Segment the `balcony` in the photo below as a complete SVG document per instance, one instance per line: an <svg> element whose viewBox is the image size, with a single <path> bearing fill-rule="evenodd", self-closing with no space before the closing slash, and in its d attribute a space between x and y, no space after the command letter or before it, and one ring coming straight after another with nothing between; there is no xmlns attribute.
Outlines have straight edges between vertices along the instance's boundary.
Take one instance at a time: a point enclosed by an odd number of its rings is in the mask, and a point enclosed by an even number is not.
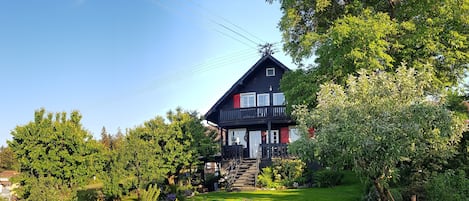
<svg viewBox="0 0 469 201"><path fill-rule="evenodd" d="M268 119L273 120L289 120L286 110L285 106L268 106L266 107L259 107L245 108L226 110L220 110L220 115L219 120L221 124L239 123L254 122L258 123L263 122Z"/></svg>
<svg viewBox="0 0 469 201"><path fill-rule="evenodd" d="M294 156L290 154L288 152L288 145L286 144L260 144L259 153L259 158L263 160L267 159L278 158L290 158ZM222 147L222 155L224 160L238 159L245 158L246 158L248 154L248 150L241 145L226 145Z"/></svg>

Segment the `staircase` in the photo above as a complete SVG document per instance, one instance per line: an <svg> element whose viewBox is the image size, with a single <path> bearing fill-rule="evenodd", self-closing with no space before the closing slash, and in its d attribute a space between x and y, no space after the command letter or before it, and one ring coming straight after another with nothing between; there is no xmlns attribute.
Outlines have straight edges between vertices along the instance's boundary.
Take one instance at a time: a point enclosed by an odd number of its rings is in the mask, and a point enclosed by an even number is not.
<svg viewBox="0 0 469 201"><path fill-rule="evenodd" d="M257 168L258 168L257 161L256 159L243 159L239 165L239 168L235 177L234 182L232 186L232 190L236 191L247 190L255 190L255 184L258 171Z"/></svg>

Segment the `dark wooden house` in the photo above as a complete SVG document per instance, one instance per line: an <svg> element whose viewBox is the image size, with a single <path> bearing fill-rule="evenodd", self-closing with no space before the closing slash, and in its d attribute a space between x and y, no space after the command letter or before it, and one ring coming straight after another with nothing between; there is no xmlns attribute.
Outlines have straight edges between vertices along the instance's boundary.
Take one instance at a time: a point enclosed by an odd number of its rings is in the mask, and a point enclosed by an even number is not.
<svg viewBox="0 0 469 201"><path fill-rule="evenodd" d="M295 123L286 113L285 100L284 94L280 90L280 81L284 73L290 70L271 55L267 54L260 59L217 101L205 115L206 120L217 125L223 135L221 140L222 146L222 155L224 159L229 159L234 157L271 159L273 157L281 157L287 155L287 144L299 138Z"/></svg>

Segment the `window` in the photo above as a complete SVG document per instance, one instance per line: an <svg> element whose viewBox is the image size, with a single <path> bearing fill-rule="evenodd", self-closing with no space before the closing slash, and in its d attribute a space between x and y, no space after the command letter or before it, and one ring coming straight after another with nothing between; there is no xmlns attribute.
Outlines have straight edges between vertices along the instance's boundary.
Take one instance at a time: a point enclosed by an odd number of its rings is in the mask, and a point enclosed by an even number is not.
<svg viewBox="0 0 469 201"><path fill-rule="evenodd" d="M263 93L265 94L258 94L257 97L257 106L260 107L265 106L269 106L270 104L270 97L268 93Z"/></svg>
<svg viewBox="0 0 469 201"><path fill-rule="evenodd" d="M240 106L241 108L254 107L256 106L256 100L255 93L253 92L249 93L241 93L240 96Z"/></svg>
<svg viewBox="0 0 469 201"><path fill-rule="evenodd" d="M270 141L271 144L278 144L279 142L279 131L277 130L271 130L271 134Z"/></svg>
<svg viewBox="0 0 469 201"><path fill-rule="evenodd" d="M266 76L275 76L275 68L266 68Z"/></svg>
<svg viewBox="0 0 469 201"><path fill-rule="evenodd" d="M299 129L295 127L290 127L289 130L290 128L289 133L289 141L290 143L295 141L301 138L300 137Z"/></svg>
<svg viewBox="0 0 469 201"><path fill-rule="evenodd" d="M285 103L285 98L283 93L274 93L273 96L273 105L277 106L280 105L284 105Z"/></svg>

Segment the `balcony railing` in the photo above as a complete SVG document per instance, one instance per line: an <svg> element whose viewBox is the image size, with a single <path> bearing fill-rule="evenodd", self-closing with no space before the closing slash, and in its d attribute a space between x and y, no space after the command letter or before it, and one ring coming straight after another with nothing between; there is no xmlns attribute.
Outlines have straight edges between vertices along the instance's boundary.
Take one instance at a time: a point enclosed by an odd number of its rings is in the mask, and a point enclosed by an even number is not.
<svg viewBox="0 0 469 201"><path fill-rule="evenodd" d="M282 158L289 158L293 156L288 153L288 145L286 144L260 144L260 148L261 152L260 159ZM241 145L225 145L227 146L223 146L223 159L226 160L235 159L239 159L243 158L243 155L246 156L246 154L243 154L243 146Z"/></svg>
<svg viewBox="0 0 469 201"><path fill-rule="evenodd" d="M222 122L242 120L247 120L267 118L280 119L286 119L287 117L285 106L269 106L267 107L260 107L244 108L228 110L221 110L220 113L220 121Z"/></svg>

